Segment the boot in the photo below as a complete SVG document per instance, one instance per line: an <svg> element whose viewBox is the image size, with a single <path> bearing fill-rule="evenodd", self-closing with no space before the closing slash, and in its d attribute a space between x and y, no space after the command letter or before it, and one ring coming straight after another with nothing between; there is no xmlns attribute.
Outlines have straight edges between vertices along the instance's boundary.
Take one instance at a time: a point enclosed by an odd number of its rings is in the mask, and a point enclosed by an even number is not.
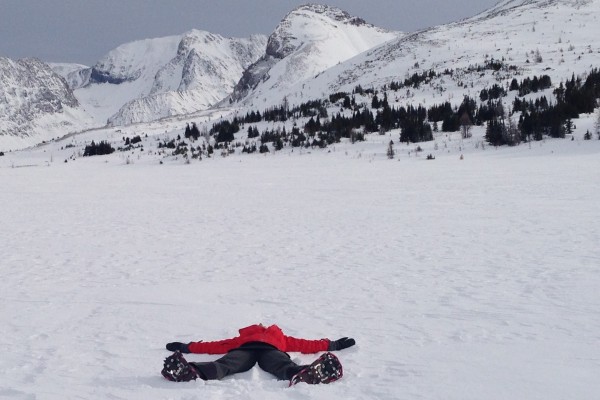
<svg viewBox="0 0 600 400"><path fill-rule="evenodd" d="M321 384L319 383L327 384L342 378L343 374L342 366L338 358L333 354L327 351L310 365L293 376L290 381L290 386L294 385L300 382L304 382L308 384Z"/></svg>
<svg viewBox="0 0 600 400"><path fill-rule="evenodd" d="M185 382L197 379L199 375L195 368L187 362L180 351L177 351L172 355L166 358L164 362L164 367L160 373L168 380L178 382Z"/></svg>

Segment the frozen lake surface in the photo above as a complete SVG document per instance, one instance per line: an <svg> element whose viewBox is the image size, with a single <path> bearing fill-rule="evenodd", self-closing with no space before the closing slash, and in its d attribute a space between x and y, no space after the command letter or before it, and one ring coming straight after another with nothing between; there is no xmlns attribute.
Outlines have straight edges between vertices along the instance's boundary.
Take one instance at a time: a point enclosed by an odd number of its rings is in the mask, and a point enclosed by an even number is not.
<svg viewBox="0 0 600 400"><path fill-rule="evenodd" d="M599 397L600 283L600 160L598 143L560 142L468 153L462 162L455 153L432 161L402 156L399 161L359 155L354 147L345 152L219 158L190 164L124 163L115 156L25 168L10 168L21 155L7 155L0 166L2 239L0 243L0 351L0 397L19 399L381 399L590 399ZM289 335L306 338L354 336L357 346L337 353L345 367L345 378L329 386L300 385L292 388L257 369L216 382L171 383L160 376L167 341L213 340L235 336L238 328L258 322L279 324ZM292 354L297 361L308 362L317 356ZM189 355L189 360L212 360L215 356Z"/></svg>

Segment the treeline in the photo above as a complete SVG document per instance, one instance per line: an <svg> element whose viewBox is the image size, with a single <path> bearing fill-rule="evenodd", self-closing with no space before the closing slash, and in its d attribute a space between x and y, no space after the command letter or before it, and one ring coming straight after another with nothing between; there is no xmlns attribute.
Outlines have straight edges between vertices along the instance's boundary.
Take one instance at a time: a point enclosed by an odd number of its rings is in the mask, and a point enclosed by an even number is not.
<svg viewBox="0 0 600 400"><path fill-rule="evenodd" d="M465 135L472 125L486 125L486 140L493 145L517 144L525 140L541 140L544 136L563 137L574 130L572 120L579 117L580 113L592 112L600 95L600 71L594 68L584 79L573 76L553 91L557 101L553 105L543 96L534 100L523 100L523 96L552 88L552 80L547 74L521 80L513 79L509 85L503 87L497 84L480 91L478 101L466 95L458 108L449 102L433 105L428 108L409 106L393 107L388 103L387 90L382 93L356 86L352 93L340 92L331 94L328 99L310 101L290 109L285 99L282 105L260 111L250 111L244 116L216 123L211 127L209 134L215 137L216 143L232 143L242 124L254 124L265 121L272 122L284 122L290 119L309 118L300 129L295 123L293 130L266 130L260 133L256 126L248 126L247 139L260 139L261 145L272 144L275 151L287 145L294 147L324 147L345 138L353 142L364 140L365 134L376 133L383 134L394 129L400 129L400 141L414 143L432 140L434 131L454 132L462 130ZM402 82L393 82L389 87L393 91L406 86L415 87L440 75L432 70L411 76ZM491 60L478 68L496 70L513 68L501 61ZM519 92L510 110L506 110L502 100L507 94L506 89ZM186 135L197 139L201 134L193 123L186 128ZM370 96L370 107L356 102L355 95ZM328 117L328 105L342 106L340 112ZM268 151L269 147L253 148L250 144L246 151ZM519 121L515 123L512 117L513 113L520 113ZM452 74L452 71L446 70L442 74Z"/></svg>
<svg viewBox="0 0 600 400"><path fill-rule="evenodd" d="M86 145L83 156L86 157L88 156L105 155L113 153L115 150L108 141L101 141L98 143L96 143L93 140L90 145Z"/></svg>
<svg viewBox="0 0 600 400"><path fill-rule="evenodd" d="M209 132L211 136L214 136L217 143L230 142L235 141L235 133L240 132L240 122L239 118L235 117L232 121L226 120L214 124Z"/></svg>
<svg viewBox="0 0 600 400"><path fill-rule="evenodd" d="M432 140L432 128L426 120L427 116L427 110L421 106L417 107L410 106L406 107L390 107L386 93L381 101L376 93L372 99L371 110L367 107L358 108L353 111L352 116L347 116L339 113L323 124L311 118L303 129L310 134L321 133L327 142L339 142L341 138L347 138L356 141L364 140L364 135L370 133L378 133L383 134L393 129L401 128L401 135L400 140L404 142L419 142Z"/></svg>
<svg viewBox="0 0 600 400"><path fill-rule="evenodd" d="M526 78L519 82L516 78L512 80L508 91L518 91L518 95L522 97L531 93L536 93L552 87L552 83L551 79L547 74L540 77L535 76L532 78ZM480 93L480 100L485 101L498 99L507 95L507 93L505 89L497 84L495 84L490 88L483 89Z"/></svg>
<svg viewBox="0 0 600 400"><path fill-rule="evenodd" d="M227 120L221 121L213 125L209 132L210 135L215 137L217 143L231 142L235 140L235 133L239 132L242 124L265 122L285 122L291 119L296 119L304 117L312 117L317 116L324 119L328 116L325 102L317 100L304 103L291 109L286 104L266 109L262 113L259 111L248 111L244 117L234 117L231 121ZM201 135L194 123L191 128L188 124L185 136L189 138L188 134L196 139ZM259 136L259 132L250 126L248 133L248 138L254 138Z"/></svg>
<svg viewBox="0 0 600 400"><path fill-rule="evenodd" d="M304 117L308 117L319 116L323 118L327 117L327 110L325 102L321 100L316 100L303 103L302 104L291 109L287 105L287 100L282 105L265 109L262 114L258 111L253 111L249 112L242 118L236 118L238 123L256 123L264 121L271 122L284 122L290 119L296 119Z"/></svg>
<svg viewBox="0 0 600 400"><path fill-rule="evenodd" d="M503 57L502 60L498 60L491 58L490 60L486 60L484 64L482 65L479 64L475 66L470 66L467 70L470 72L481 72L487 70L491 70L497 72L502 70L509 71L517 71L518 67L514 65L507 64Z"/></svg>
<svg viewBox="0 0 600 400"><path fill-rule="evenodd" d="M513 124L511 119L497 117L486 126L486 140L493 145L515 145L523 141L542 140L545 135L554 138L563 138L568 134L573 133L574 127L573 119L579 118L580 114L593 112L600 97L600 70L594 68L584 81L580 78L573 75L571 79L559 85L554 91L557 103L551 104L544 95L536 100L527 101L517 98L513 102L512 112L521 112L517 126Z"/></svg>
<svg viewBox="0 0 600 400"><path fill-rule="evenodd" d="M510 91L519 91L518 95L522 97L531 93L535 93L552 87L552 83L551 79L548 75L544 75L540 77L535 76L532 78L526 78L519 83L516 79L517 78L513 79L510 85Z"/></svg>
<svg viewBox="0 0 600 400"><path fill-rule="evenodd" d="M390 90L397 91L401 89L409 87L412 88L419 88L421 84L428 83L433 79L439 76L439 74L432 70L431 70L420 73L415 73L401 82L397 81L392 81L390 85ZM452 71L446 70L443 74L452 74Z"/></svg>
<svg viewBox="0 0 600 400"><path fill-rule="evenodd" d="M308 135L295 126L288 132L284 125L284 128L268 129L264 130L262 134L260 134L260 145L258 148L255 142L245 144L242 149L242 153L252 153L257 151L261 153L270 152L269 143L274 151L282 150L285 146L300 147L325 147L329 144L325 138L321 135Z"/></svg>
<svg viewBox="0 0 600 400"><path fill-rule="evenodd" d="M469 125L477 125L479 126L496 117L502 110L501 100L488 99L487 102L478 104L476 100L466 95L461 103L456 109L448 102L430 107L427 111L427 119L434 122L435 128L441 120L441 130L445 132L457 132L462 126Z"/></svg>

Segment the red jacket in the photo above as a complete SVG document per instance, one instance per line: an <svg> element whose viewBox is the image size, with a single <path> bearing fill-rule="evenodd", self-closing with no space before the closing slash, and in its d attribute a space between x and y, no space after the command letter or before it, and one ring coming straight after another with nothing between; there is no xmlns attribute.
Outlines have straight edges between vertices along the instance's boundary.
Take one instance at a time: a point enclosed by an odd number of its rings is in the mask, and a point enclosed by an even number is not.
<svg viewBox="0 0 600 400"><path fill-rule="evenodd" d="M239 330L239 336L234 338L211 342L193 342L189 343L189 349L190 353L222 354L250 342L260 342L269 344L284 352L316 353L322 351L327 351L330 343L329 339L309 340L296 338L284 335L281 329L276 325L272 325L268 327L261 325L252 325Z"/></svg>

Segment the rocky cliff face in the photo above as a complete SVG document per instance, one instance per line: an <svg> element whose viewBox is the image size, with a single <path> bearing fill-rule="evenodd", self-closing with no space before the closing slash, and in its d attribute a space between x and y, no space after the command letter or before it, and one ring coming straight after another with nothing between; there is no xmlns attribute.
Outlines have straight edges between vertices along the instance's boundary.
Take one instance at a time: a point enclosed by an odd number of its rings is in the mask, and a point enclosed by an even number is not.
<svg viewBox="0 0 600 400"><path fill-rule="evenodd" d="M0 57L0 136L35 136L38 122L43 118L50 116L60 119L60 115L68 108L77 108L79 103L64 78L55 73L48 65L36 59L24 59L16 61L6 58ZM69 124L69 119L65 116L63 123Z"/></svg>

